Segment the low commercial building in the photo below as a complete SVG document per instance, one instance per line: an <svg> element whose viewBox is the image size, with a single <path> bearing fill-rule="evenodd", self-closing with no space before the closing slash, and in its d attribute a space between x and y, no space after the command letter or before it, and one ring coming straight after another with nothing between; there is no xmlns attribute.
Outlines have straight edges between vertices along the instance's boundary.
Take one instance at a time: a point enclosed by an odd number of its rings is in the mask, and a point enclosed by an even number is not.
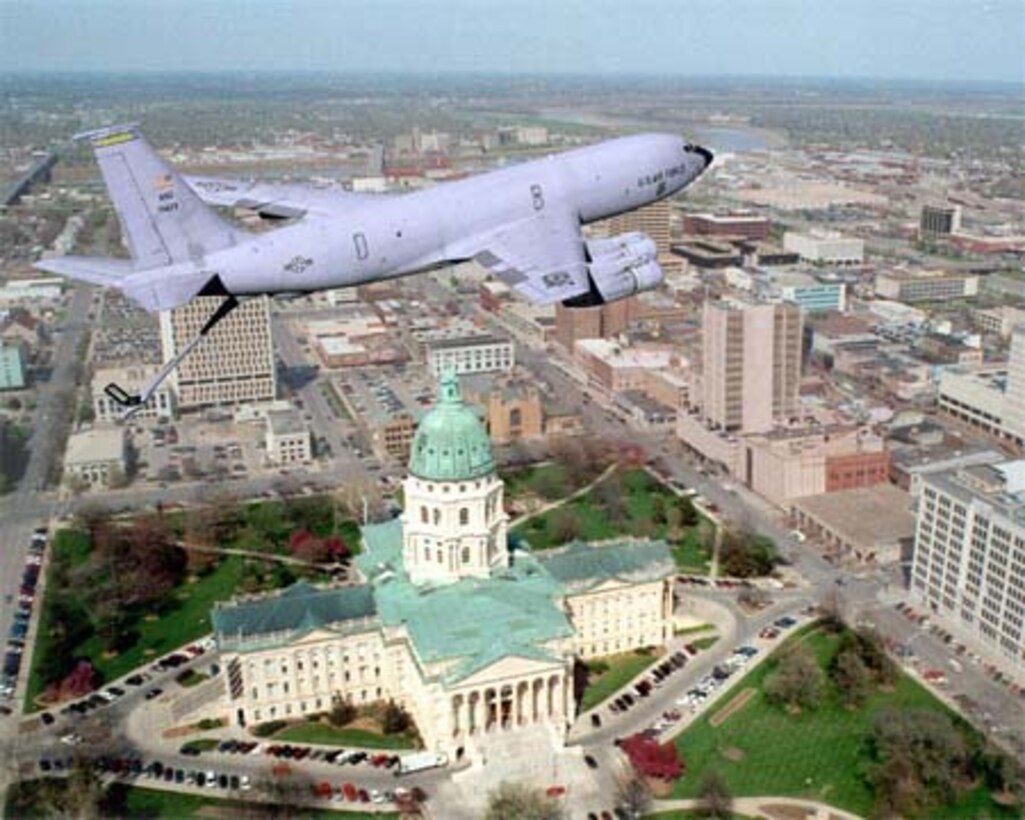
<svg viewBox="0 0 1025 820"><path fill-rule="evenodd" d="M769 237L771 225L769 218L752 212L728 212L726 213L684 213L682 220L683 233L687 236L717 236L740 237L755 240L764 240Z"/></svg>
<svg viewBox="0 0 1025 820"><path fill-rule="evenodd" d="M160 371L160 365L137 365L124 367L98 369L94 371L91 385L92 401L96 421L106 423L117 422L125 409L105 393L106 386L112 383L118 384L129 393L140 393ZM174 393L169 384L164 381L133 418L148 419L173 417L175 410Z"/></svg>
<svg viewBox="0 0 1025 820"><path fill-rule="evenodd" d="M582 367L588 374L590 383L601 390L611 393L634 389L643 390L646 385L648 372L661 370L675 365L678 361L673 352L665 346L627 346L609 339L585 339L577 342L575 350Z"/></svg>
<svg viewBox="0 0 1025 820"><path fill-rule="evenodd" d="M124 476L125 468L125 454L124 433L122 427L104 429L100 428L70 435L67 443L64 462L65 476L81 481L90 486L106 486L109 482L112 472L118 471Z"/></svg>
<svg viewBox="0 0 1025 820"><path fill-rule="evenodd" d="M881 437L868 429L841 425L780 427L763 434L738 435L713 428L696 412L678 414L677 436L704 458L722 465L732 477L781 508L788 509L791 502L802 497L875 485L888 481L889 454Z"/></svg>
<svg viewBox="0 0 1025 820"><path fill-rule="evenodd" d="M830 281L811 273L796 271L762 275L759 284L759 290L763 298L769 301L778 301L782 300L795 303L807 313L842 312L846 309L846 284L840 280Z"/></svg>
<svg viewBox="0 0 1025 820"><path fill-rule="evenodd" d="M515 363L514 343L509 339L491 335L475 335L456 338L430 340L426 344L426 353L429 370L436 377L449 370L459 375L469 374L511 371Z"/></svg>
<svg viewBox="0 0 1025 820"><path fill-rule="evenodd" d="M882 272L876 275L875 293L879 297L909 303L959 300L977 296L979 289L979 277L973 274L954 271L930 270L919 271L898 271Z"/></svg>
<svg viewBox="0 0 1025 820"><path fill-rule="evenodd" d="M888 483L881 483L870 486L805 497L793 503L790 508L790 522L806 536L821 544L827 554L841 561L864 565L887 565L910 561L915 531L915 518L911 510L912 498L908 493Z"/></svg>
<svg viewBox="0 0 1025 820"><path fill-rule="evenodd" d="M954 448L946 444L941 443L927 448L903 448L895 450L891 453L891 466L890 481L900 488L909 492L913 498L917 498L920 493L925 477L940 472L981 464L994 464L1005 460L1005 456L997 450L983 446L962 446Z"/></svg>
<svg viewBox="0 0 1025 820"><path fill-rule="evenodd" d="M979 465L936 473L923 479L910 582L911 597L926 611L974 649L994 659L1020 683L1025 683L1025 500L1025 461L1009 461L993 465Z"/></svg>
<svg viewBox="0 0 1025 820"><path fill-rule="evenodd" d="M1002 338L1009 339L1016 325L1025 323L1025 309L1008 305L1003 305L998 307L983 309L976 309L973 313L973 319L976 327L982 332L998 335Z"/></svg>
<svg viewBox="0 0 1025 820"><path fill-rule="evenodd" d="M858 238L846 237L835 231L812 230L807 232L786 231L783 238L784 249L797 253L802 261L841 266L852 266L861 265L864 260L864 240Z"/></svg>
<svg viewBox="0 0 1025 820"><path fill-rule="evenodd" d="M26 387L26 377L24 349L21 344L0 340L0 391L7 390L19 390Z"/></svg>
<svg viewBox="0 0 1025 820"><path fill-rule="evenodd" d="M267 427L265 440L267 457L271 462L281 465L307 463L312 461L311 434L298 412L292 410L268 412L266 416Z"/></svg>

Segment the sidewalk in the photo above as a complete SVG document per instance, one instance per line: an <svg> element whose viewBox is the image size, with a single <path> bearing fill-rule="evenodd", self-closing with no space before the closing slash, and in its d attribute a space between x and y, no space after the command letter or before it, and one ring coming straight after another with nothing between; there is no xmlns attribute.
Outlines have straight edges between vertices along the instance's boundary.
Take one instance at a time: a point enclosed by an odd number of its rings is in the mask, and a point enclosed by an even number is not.
<svg viewBox="0 0 1025 820"><path fill-rule="evenodd" d="M797 811L803 810L806 817L824 820L864 820L860 816L816 801L787 797L767 797L742 797L733 799L732 811L745 817L764 818L768 820L794 820ZM686 800L656 800L652 805L651 815L657 817L659 813L675 810L687 810L697 808L701 801L692 799Z"/></svg>

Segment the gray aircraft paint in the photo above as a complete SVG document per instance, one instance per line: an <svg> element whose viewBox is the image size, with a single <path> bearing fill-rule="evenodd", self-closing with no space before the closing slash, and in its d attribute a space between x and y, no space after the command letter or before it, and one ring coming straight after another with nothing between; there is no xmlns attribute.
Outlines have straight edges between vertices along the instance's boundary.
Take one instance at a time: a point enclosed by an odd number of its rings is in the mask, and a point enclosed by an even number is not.
<svg viewBox="0 0 1025 820"><path fill-rule="evenodd" d="M37 263L41 269L118 288L149 310L169 309L187 302L216 277L230 295L307 292L362 284L410 274L473 258L535 301L547 303L579 297L592 289L593 254L580 233L580 225L647 205L681 190L699 176L711 161L711 153L671 134L648 134L625 137L406 194L365 195L300 186L278 186L202 178L188 181L170 168L130 124L79 135L92 144L133 255L131 269L120 260L62 256ZM304 215L298 223L252 236L221 219L204 202ZM625 267L647 265L647 274L631 278L641 290L658 284L662 277L642 235L625 236L620 248Z"/></svg>

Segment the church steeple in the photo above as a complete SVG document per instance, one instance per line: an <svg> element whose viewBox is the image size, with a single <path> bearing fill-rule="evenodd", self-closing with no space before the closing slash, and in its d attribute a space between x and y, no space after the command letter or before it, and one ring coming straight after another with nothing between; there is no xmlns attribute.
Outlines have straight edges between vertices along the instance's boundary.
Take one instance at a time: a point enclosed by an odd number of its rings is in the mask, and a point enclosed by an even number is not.
<svg viewBox="0 0 1025 820"><path fill-rule="evenodd" d="M497 476L490 439L477 412L462 400L458 378L451 370L440 377L437 404L421 421L412 445L410 473L404 483L403 562L413 583L454 581L462 578L487 576L495 568L508 566L507 520L503 504L503 483Z"/></svg>

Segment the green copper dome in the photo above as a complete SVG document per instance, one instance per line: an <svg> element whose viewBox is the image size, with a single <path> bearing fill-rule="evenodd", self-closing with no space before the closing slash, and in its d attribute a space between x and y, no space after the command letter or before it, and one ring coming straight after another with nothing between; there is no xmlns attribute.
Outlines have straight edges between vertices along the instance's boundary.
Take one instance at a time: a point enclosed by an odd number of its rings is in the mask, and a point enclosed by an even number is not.
<svg viewBox="0 0 1025 820"><path fill-rule="evenodd" d="M412 445L410 467L411 474L419 479L442 481L456 481L474 479L494 473L495 467L490 439L477 413L462 400L456 375L447 371L441 378L437 405L421 420Z"/></svg>

